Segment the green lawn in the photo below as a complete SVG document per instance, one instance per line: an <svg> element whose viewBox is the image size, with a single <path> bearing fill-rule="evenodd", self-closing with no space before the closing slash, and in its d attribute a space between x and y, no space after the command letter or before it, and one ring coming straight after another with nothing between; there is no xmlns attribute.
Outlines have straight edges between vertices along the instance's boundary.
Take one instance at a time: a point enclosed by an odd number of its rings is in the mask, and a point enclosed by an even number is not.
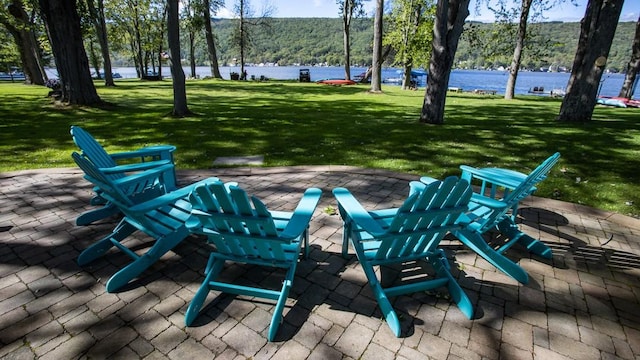
<svg viewBox="0 0 640 360"><path fill-rule="evenodd" d="M463 94L448 95L445 126L424 125L417 122L424 91L402 91L397 87L385 86L383 95L368 94L366 86L337 87L289 82L258 83L205 80L187 82L187 91L190 108L197 116L181 119L167 117L172 107L171 81L155 82L117 81L117 88L97 87L102 98L114 104L110 110L86 108L56 108L46 96L48 88L0 83L0 151L3 155L0 171L49 167L74 167L69 154L76 149L69 134L69 125L80 125L90 132L110 151L122 151L153 144L168 143L177 145L176 161L178 168L210 168L214 159L219 156L265 155L265 166L334 164L378 168L439 177L459 173L458 165L507 167L527 173L555 150L562 153L561 161L539 188L538 195L555 198L636 216L640 215L640 109L597 108L590 124L567 124L554 122L561 100L539 97L522 97L513 101L506 101L498 97Z"/></svg>

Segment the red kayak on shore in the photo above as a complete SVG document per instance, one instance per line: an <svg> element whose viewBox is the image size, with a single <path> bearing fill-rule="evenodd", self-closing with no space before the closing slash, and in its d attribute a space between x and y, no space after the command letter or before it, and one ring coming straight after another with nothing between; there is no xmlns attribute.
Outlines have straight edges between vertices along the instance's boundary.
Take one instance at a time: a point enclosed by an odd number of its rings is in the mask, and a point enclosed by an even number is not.
<svg viewBox="0 0 640 360"><path fill-rule="evenodd" d="M315 83L321 84L332 85L336 86L349 85L354 85L357 83L356 82L352 80L338 79L327 79L323 80L320 80Z"/></svg>

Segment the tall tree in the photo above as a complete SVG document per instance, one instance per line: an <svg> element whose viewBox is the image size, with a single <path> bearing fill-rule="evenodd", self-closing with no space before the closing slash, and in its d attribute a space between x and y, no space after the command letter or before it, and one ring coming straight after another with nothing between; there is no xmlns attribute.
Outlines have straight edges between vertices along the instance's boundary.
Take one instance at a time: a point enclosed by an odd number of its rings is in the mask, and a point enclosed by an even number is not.
<svg viewBox="0 0 640 360"><path fill-rule="evenodd" d="M96 31L96 33L100 46L102 57L105 76L105 86L115 86L112 74L112 66L110 56L108 39L104 8L104 0L86 0L87 6L91 21Z"/></svg>
<svg viewBox="0 0 640 360"><path fill-rule="evenodd" d="M211 72L213 78L222 79L222 76L219 69L219 65L217 57L217 53L211 21L211 10L213 9L215 14L224 4L224 2L220 0L203 0L203 13L204 27Z"/></svg>
<svg viewBox="0 0 640 360"><path fill-rule="evenodd" d="M434 22L432 48L427 80L427 87L420 117L420 122L435 124L443 124L446 95L452 66L460 37L462 33L465 20L469 14L469 6L470 0L438 0Z"/></svg>
<svg viewBox="0 0 640 360"><path fill-rule="evenodd" d="M640 18L639 16L636 26L635 35L632 46L632 53L631 58L626 68L626 73L624 82L619 94L619 96L624 98L631 99L635 90L637 86L638 80L637 75L640 70Z"/></svg>
<svg viewBox="0 0 640 360"><path fill-rule="evenodd" d="M88 60L84 49L79 16L77 12L75 1L59 0L39 0L40 10L45 21L61 84L62 102L75 105L98 105L102 103L91 78Z"/></svg>
<svg viewBox="0 0 640 360"><path fill-rule="evenodd" d="M11 34L18 49L23 69L26 79L26 83L40 85L44 85L47 78L44 68L41 55L41 50L36 38L34 30L35 25L27 13L21 0L12 0L7 7L7 13L0 12L0 21L7 29Z"/></svg>
<svg viewBox="0 0 640 360"><path fill-rule="evenodd" d="M435 2L431 0L395 0L389 18L389 30L386 34L385 43L393 47L395 51L395 61L394 65L400 66L403 72L402 81L402 90L410 89L411 72L414 67L426 67L428 63L429 59L433 30L433 12L435 8Z"/></svg>
<svg viewBox="0 0 640 360"><path fill-rule="evenodd" d="M106 5L106 14L109 20L115 26L111 27L117 32L118 38L128 46L128 51L134 64L139 77L146 76L149 71L149 64L155 69L156 54L158 59L162 53L164 30L166 19L166 9L167 5L165 0L120 0L118 1L109 1Z"/></svg>
<svg viewBox="0 0 640 360"><path fill-rule="evenodd" d="M557 120L565 122L590 122L597 100L597 94L601 78L606 66L611 45L616 29L624 0L588 0L585 15L581 22L581 31L569 81Z"/></svg>
<svg viewBox="0 0 640 360"><path fill-rule="evenodd" d="M245 52L250 41L250 34L247 28L247 21L251 14L250 5L247 0L238 0L235 7L236 13L239 17L238 26L236 29L235 37L239 47L240 55L240 79L245 81L246 73L244 66L245 64Z"/></svg>
<svg viewBox="0 0 640 360"><path fill-rule="evenodd" d="M167 3L163 0L158 0L152 4L149 19L149 32L147 37L149 41L148 46L153 54L154 51L156 56L150 56L153 73L156 73L159 79L162 79L162 65L166 52L164 51L165 41L165 36L167 13ZM157 61L157 72L156 69L156 59Z"/></svg>
<svg viewBox="0 0 640 360"><path fill-rule="evenodd" d="M544 19L544 12L549 10L558 3L565 0L497 0L494 5L491 1L487 0L488 7L495 14L498 21L494 35L500 41L510 45L515 37L515 44L511 46L512 55L509 70L509 74L505 92L505 99L509 100L514 98L517 78L522 61L525 48L533 53L532 56L539 56L541 49L534 47L537 41L532 40L528 30L529 21L537 19ZM498 46L489 46L490 49L488 53L501 56L508 50L499 44ZM513 3L513 8L509 5ZM514 20L518 18L517 22Z"/></svg>
<svg viewBox="0 0 640 360"><path fill-rule="evenodd" d="M145 63L145 57L143 53L143 39L142 34L143 24L142 26L144 8L140 1L134 0L129 0L124 2L128 6L129 10L132 14L132 19L133 21L131 25L132 39L133 40L132 49L134 52L134 57L136 61L136 68L138 69L140 78L141 77L146 74L148 70Z"/></svg>
<svg viewBox="0 0 640 360"><path fill-rule="evenodd" d="M252 45L252 35L256 28L260 28L263 30L270 30L269 25L269 19L274 9L270 6L263 7L261 16L256 17L249 0L236 0L235 7L234 6L235 13L238 18L238 24L233 35L233 39L239 48L240 54L240 80L246 80L246 75L245 66L246 53Z"/></svg>
<svg viewBox="0 0 640 360"><path fill-rule="evenodd" d="M202 11L200 8L202 4L196 0L182 0L182 17L181 22L188 33L189 53L189 60L192 79L196 77L195 43L196 32L204 26L204 18L200 15Z"/></svg>
<svg viewBox="0 0 640 360"><path fill-rule="evenodd" d="M376 0L376 10L374 19L374 33L373 48L372 63L371 92L382 92L381 85L382 81L381 77L382 61L382 49L383 27L383 20L384 0Z"/></svg>
<svg viewBox="0 0 640 360"><path fill-rule="evenodd" d="M167 0L167 31L168 43L170 51L170 68L172 76L174 105L172 113L174 116L181 117L187 116L191 113L187 106L186 85L185 75L181 65L180 37L179 28L179 0Z"/></svg>
<svg viewBox="0 0 640 360"><path fill-rule="evenodd" d="M345 80L350 80L351 77L350 72L350 30L351 22L353 18L364 14L363 3L364 0L335 0L339 8L339 14L341 15L343 26L343 39L345 75Z"/></svg>
<svg viewBox="0 0 640 360"><path fill-rule="evenodd" d="M527 34L527 25L530 11L533 0L522 0L521 4L520 17L518 25L518 30L516 38L516 43L514 48L513 57L509 69L509 75L506 87L504 98L509 100L514 98L515 92L515 87L523 52L525 45L525 41Z"/></svg>

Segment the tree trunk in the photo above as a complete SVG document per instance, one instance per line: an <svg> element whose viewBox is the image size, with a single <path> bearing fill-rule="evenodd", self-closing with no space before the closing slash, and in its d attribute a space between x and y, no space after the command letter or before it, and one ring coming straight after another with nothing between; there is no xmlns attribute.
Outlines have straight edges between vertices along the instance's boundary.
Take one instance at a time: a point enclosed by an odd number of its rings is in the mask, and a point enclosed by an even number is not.
<svg viewBox="0 0 640 360"><path fill-rule="evenodd" d="M624 0L589 0L584 17L581 22L581 32L570 78L557 120L567 122L587 122L591 120L596 103L601 78L606 65L608 56Z"/></svg>
<svg viewBox="0 0 640 360"><path fill-rule="evenodd" d="M191 78L195 78L197 77L196 70L195 49L195 34L194 32L190 30L189 33L189 58L190 62Z"/></svg>
<svg viewBox="0 0 640 360"><path fill-rule="evenodd" d="M240 28L239 33L240 31L240 60L241 64L240 73L240 80L245 80L244 55L245 57L245 19L244 17L245 13L244 4L245 6L244 0L240 0L240 22L239 24Z"/></svg>
<svg viewBox="0 0 640 360"><path fill-rule="evenodd" d="M178 0L168 0L168 15L167 22L168 42L171 54L170 59L170 66L173 84L173 90L174 106L172 114L178 117L183 117L191 114L187 105L186 88L185 75L181 65L180 42L178 8Z"/></svg>
<svg viewBox="0 0 640 360"><path fill-rule="evenodd" d="M411 74L412 66L410 62L406 62L404 66L402 72L402 87L401 85L402 90L406 90L411 88L412 87L411 80Z"/></svg>
<svg viewBox="0 0 640 360"><path fill-rule="evenodd" d="M136 65L139 69L140 75L141 77L147 75L148 70L146 64L144 60L144 54L142 48L142 43L141 28L140 30L141 25L139 20L140 16L138 6L137 4L134 4L133 38L134 44L135 57L137 60L137 65ZM170 2L173 0L167 0Z"/></svg>
<svg viewBox="0 0 640 360"><path fill-rule="evenodd" d="M164 52L162 48L162 46L161 45L158 49L158 57L157 59L158 63L158 67L156 72L158 76L159 79L162 79L162 64Z"/></svg>
<svg viewBox="0 0 640 360"><path fill-rule="evenodd" d="M91 15L91 19L95 28L99 44L101 49L101 53L103 61L105 86L115 86L112 74L112 63L111 65L105 17L104 14L104 0L98 0L97 7L93 0L87 0L87 5Z"/></svg>
<svg viewBox="0 0 640 360"><path fill-rule="evenodd" d="M102 76L100 70L100 62L97 54L95 49L94 42L92 38L91 37L88 41L89 60L90 64L94 69L96 74L96 78L98 79L102 79Z"/></svg>
<svg viewBox="0 0 640 360"><path fill-rule="evenodd" d="M87 56L84 49L79 16L76 9L76 2L64 0L39 0L40 8L45 21L61 84L62 102L75 105L96 105L103 104L97 93L91 77Z"/></svg>
<svg viewBox="0 0 640 360"><path fill-rule="evenodd" d="M220 72L219 67L216 48L211 24L210 5L210 0L204 0L204 21L205 35L206 39L211 72L212 76L217 79L222 79L222 76Z"/></svg>
<svg viewBox="0 0 640 360"><path fill-rule="evenodd" d="M129 49L132 55L133 61L135 65L136 74L140 79L143 75L147 74L143 74L139 64L141 63L138 60L137 53L135 49L135 42L132 38L129 42Z"/></svg>
<svg viewBox="0 0 640 360"><path fill-rule="evenodd" d="M465 20L469 13L468 9L470 0L438 0L434 25L431 57L429 67L427 79L427 87L420 117L420 123L444 124L444 111L447 91L451 69L457 49L459 39L462 32Z"/></svg>
<svg viewBox="0 0 640 360"><path fill-rule="evenodd" d="M160 29L159 38L160 40L158 46L158 65L157 74L159 79L163 79L162 71L162 67L163 61L166 57L166 53L163 49L165 26L165 22L161 20L160 25ZM164 4L162 18L165 19L167 18L167 14L168 8L167 4Z"/></svg>
<svg viewBox="0 0 640 360"><path fill-rule="evenodd" d="M634 40L632 46L632 55L630 60L627 65L625 79L622 87L620 91L619 96L624 98L631 99L638 83L637 74L640 70L640 16L637 22Z"/></svg>
<svg viewBox="0 0 640 360"><path fill-rule="evenodd" d="M350 25L352 14L350 0L344 0L344 5L342 17L343 17L343 47L345 59L345 80L350 80Z"/></svg>
<svg viewBox="0 0 640 360"><path fill-rule="evenodd" d="M533 0L522 0L522 5L515 47L511 64L509 71L509 75L504 98L510 100L514 98L515 94L515 87L521 61L523 51L527 34L527 26L529 14L532 3Z"/></svg>
<svg viewBox="0 0 640 360"><path fill-rule="evenodd" d="M368 79L372 76L372 66L368 67L364 74L364 75L361 80L360 78L360 83L368 83ZM387 45L384 50L381 57L381 63L384 63L389 54L391 50L392 49L390 45Z"/></svg>
<svg viewBox="0 0 640 360"><path fill-rule="evenodd" d="M383 26L383 14L384 0L377 0L376 10L374 22L374 35L373 46L372 65L371 92L382 92L381 86L382 78L381 80L382 56L382 48Z"/></svg>
<svg viewBox="0 0 640 360"><path fill-rule="evenodd" d="M32 29L32 24L25 10L21 0L13 0L8 7L8 11L15 19L19 26L17 27L9 21L2 22L14 38L16 45L17 45L26 79L24 83L39 85L44 85L47 77L42 62L39 46Z"/></svg>

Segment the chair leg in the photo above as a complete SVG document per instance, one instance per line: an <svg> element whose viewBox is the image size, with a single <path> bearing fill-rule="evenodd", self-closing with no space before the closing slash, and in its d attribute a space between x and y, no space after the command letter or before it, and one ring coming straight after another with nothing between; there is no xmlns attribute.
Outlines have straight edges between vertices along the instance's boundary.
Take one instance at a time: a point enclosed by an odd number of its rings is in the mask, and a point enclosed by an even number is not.
<svg viewBox="0 0 640 360"><path fill-rule="evenodd" d="M351 229L351 225L349 221L346 219L343 223L342 245L342 257L344 258L348 258L348 254L349 240Z"/></svg>
<svg viewBox="0 0 640 360"><path fill-rule="evenodd" d="M190 326L198 315L207 296L210 291L209 283L215 279L223 268L224 262L211 256L207 267L205 279L197 291L190 303L185 314L185 322L186 326Z"/></svg>
<svg viewBox="0 0 640 360"><path fill-rule="evenodd" d="M527 284L529 279L526 271L509 259L492 249L479 234L466 230L459 230L454 234L460 241L501 271L523 284Z"/></svg>
<svg viewBox="0 0 640 360"><path fill-rule="evenodd" d="M185 227L183 230L178 230L166 236L158 238L152 247L143 255L138 257L131 263L120 270L107 281L106 288L106 292L113 292L128 283L143 272L167 252L172 249L188 235L188 232Z"/></svg>
<svg viewBox="0 0 640 360"><path fill-rule="evenodd" d="M440 254L436 256L431 260L431 264L440 278L448 278L447 286L452 299L457 305L460 310L468 319L472 319L474 312L473 304L467 295L450 272L450 265L440 249Z"/></svg>
<svg viewBox="0 0 640 360"><path fill-rule="evenodd" d="M498 224L498 229L510 239L516 239L517 243L525 247L529 252L547 259L552 259L552 250L545 244L541 241L530 236L521 231L518 225L514 223L511 219L506 219Z"/></svg>
<svg viewBox="0 0 640 360"><path fill-rule="evenodd" d="M96 221L109 217L119 213L119 210L112 204L107 204L101 208L85 212L78 216L76 220L76 226L85 226L90 224Z"/></svg>
<svg viewBox="0 0 640 360"><path fill-rule="evenodd" d="M283 283L283 285L273 313L271 323L269 329L268 335L268 339L270 342L274 341L280 324L282 323L283 319L282 313L284 309L293 280L297 263L294 262L291 267L287 271L286 277Z"/></svg>
<svg viewBox="0 0 640 360"><path fill-rule="evenodd" d="M80 266L83 266L104 255L111 247L115 246L114 242L119 242L123 240L128 236L138 230L123 219L116 227L112 233L85 249L79 256L77 261Z"/></svg>
<svg viewBox="0 0 640 360"><path fill-rule="evenodd" d="M302 246L304 247L303 251L303 255L304 259L308 259L309 257L309 227L307 226L302 236L301 242L302 240L303 242Z"/></svg>
<svg viewBox="0 0 640 360"><path fill-rule="evenodd" d="M379 283L371 284L378 303L384 316L386 321L392 332L396 337L401 337L401 326L400 321L397 314L393 308L390 302Z"/></svg>
<svg viewBox="0 0 640 360"><path fill-rule="evenodd" d="M368 262L361 262L364 271L375 297L388 325L395 336L400 338L401 334L401 326L400 321L377 277L373 268Z"/></svg>

